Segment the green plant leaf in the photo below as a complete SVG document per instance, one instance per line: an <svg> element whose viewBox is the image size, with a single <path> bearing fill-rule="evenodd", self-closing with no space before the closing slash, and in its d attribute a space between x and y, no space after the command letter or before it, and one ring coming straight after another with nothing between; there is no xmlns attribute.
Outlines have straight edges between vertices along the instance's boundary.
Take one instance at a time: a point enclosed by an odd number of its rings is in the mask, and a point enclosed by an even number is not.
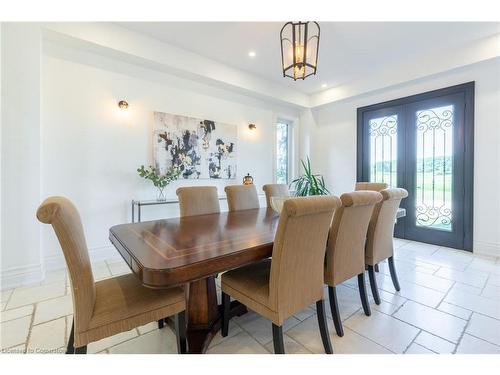
<svg viewBox="0 0 500 375"><path fill-rule="evenodd" d="M304 174L297 178L293 180L290 184L291 187L294 187L296 196L321 195L326 195L330 193L326 186L323 176L318 174L313 174L309 157L307 157L306 160L301 159L301 164L304 171Z"/></svg>

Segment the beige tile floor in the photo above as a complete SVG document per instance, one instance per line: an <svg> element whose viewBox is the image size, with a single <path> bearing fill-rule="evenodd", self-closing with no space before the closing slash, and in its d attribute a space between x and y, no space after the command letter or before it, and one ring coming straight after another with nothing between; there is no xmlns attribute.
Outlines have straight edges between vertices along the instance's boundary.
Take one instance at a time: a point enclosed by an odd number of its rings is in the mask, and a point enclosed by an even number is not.
<svg viewBox="0 0 500 375"><path fill-rule="evenodd" d="M327 307L328 322L335 353L404 353L408 354L455 353L500 353L500 259L477 256L466 252L415 242L395 240L396 253L395 257L402 290L395 293L386 263L381 263L378 278L382 303L377 307L371 298L372 315L368 318L363 314L358 294L356 278L349 280L337 288L345 334L343 338L336 337L329 307ZM72 318L72 302L66 270L49 272L45 281L38 285L1 291L0 334L2 353L63 353L69 334ZM209 347L208 353L271 353L273 349L270 322L252 312L231 320L229 337L216 336ZM176 353L175 336L169 328L158 330L155 322L88 345L88 353ZM288 320L284 326L286 353L322 353L323 349L316 320L315 307L311 306ZM97 280L128 272L128 268L119 258L92 265Z"/></svg>

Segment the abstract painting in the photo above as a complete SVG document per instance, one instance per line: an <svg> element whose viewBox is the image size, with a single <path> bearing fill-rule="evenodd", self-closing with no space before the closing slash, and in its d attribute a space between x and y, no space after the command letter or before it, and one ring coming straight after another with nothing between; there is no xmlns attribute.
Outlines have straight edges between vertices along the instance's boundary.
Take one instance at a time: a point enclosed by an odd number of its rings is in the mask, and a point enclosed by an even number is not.
<svg viewBox="0 0 500 375"><path fill-rule="evenodd" d="M237 126L212 121L159 112L154 112L154 158L155 168L163 174L169 167L174 166L181 170L180 179L236 179L236 150Z"/></svg>

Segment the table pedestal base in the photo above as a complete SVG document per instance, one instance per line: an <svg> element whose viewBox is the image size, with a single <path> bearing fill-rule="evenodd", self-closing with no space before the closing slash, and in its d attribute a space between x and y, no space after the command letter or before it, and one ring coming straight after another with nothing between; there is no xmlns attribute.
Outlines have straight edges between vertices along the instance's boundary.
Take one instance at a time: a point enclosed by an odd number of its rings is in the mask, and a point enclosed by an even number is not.
<svg viewBox="0 0 500 375"><path fill-rule="evenodd" d="M186 335L187 339L188 353L193 354L202 354L207 350L210 343L213 338L221 328L222 318L222 306L217 304L217 299L215 283L215 278L213 276L200 280L194 281L189 284L187 307L187 330ZM230 309L230 317L241 316L247 312L247 308L237 301L232 301ZM173 320L168 317L167 322L172 329L174 327Z"/></svg>

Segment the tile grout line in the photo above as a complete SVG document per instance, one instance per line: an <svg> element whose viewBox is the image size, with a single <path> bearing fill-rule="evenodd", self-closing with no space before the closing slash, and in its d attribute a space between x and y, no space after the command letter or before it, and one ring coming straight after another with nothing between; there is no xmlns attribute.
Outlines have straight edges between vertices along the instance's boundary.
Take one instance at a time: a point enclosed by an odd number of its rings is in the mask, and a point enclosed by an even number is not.
<svg viewBox="0 0 500 375"><path fill-rule="evenodd" d="M64 327L65 325L64 334L64 342L66 345L66 349L69 343L68 330L68 325L69 315L64 317L65 322Z"/></svg>
<svg viewBox="0 0 500 375"><path fill-rule="evenodd" d="M420 331L416 336L413 341L415 340L417 336L419 336L422 331L430 334L450 343L454 345L455 345L455 351L462 338L469 323L470 319L463 319L455 316L446 312L439 310L438 311L436 306L431 310L435 310L458 319L464 320L466 323L463 330L461 334L457 340L457 344L432 332L430 332L426 330L416 326L399 318L395 316L390 315L395 319L407 324L415 328L420 330ZM418 302L412 301L416 304ZM405 302L400 308L405 304L407 303ZM424 347L426 346L419 344L420 345ZM438 306L441 304L439 302ZM395 314L396 312L392 313ZM431 350L432 352L432 349L428 349ZM454 352L453 350L452 355ZM398 310L399 312L399 307Z"/></svg>
<svg viewBox="0 0 500 375"><path fill-rule="evenodd" d="M368 337L363 335L364 334L348 327L345 327L362 337L372 342L377 345L382 347L392 353L397 354L389 348L382 344L377 342L374 340ZM362 308L358 308L355 312L350 315L345 319L341 322L343 323L347 320L352 317L358 312L359 312L363 309ZM389 314L385 314L387 313L377 310L376 311L382 314L388 316L392 316ZM391 304L389 302L385 301L383 301L389 304ZM403 304L407 302L407 300L403 302ZM333 319L327 318L331 320Z"/></svg>
<svg viewBox="0 0 500 375"><path fill-rule="evenodd" d="M44 302L58 298L60 298L66 296L66 290L67 288L65 286L65 292L64 294L53 297L32 302L22 305L16 306L12 308L4 310L5 311L12 310L30 305L34 305L39 303ZM50 284L45 284L48 285Z"/></svg>
<svg viewBox="0 0 500 375"><path fill-rule="evenodd" d="M309 350L303 345L299 342L288 335L287 334L288 331L296 327L302 323L306 320L316 315L317 315L315 311L312 315L303 320L301 320L293 316L291 316L297 320L299 322L282 333L298 344L311 353L315 354ZM273 338L268 342L264 344L261 344L259 340L241 325L235 322L233 324L237 324L240 328L241 329L251 337L267 351L269 352L266 347L266 345L268 345L273 342ZM226 340L224 340L213 346L214 347L220 344ZM264 319L266 319L262 317L258 317Z"/></svg>
<svg viewBox="0 0 500 375"><path fill-rule="evenodd" d="M403 351L402 353L405 354L406 354L406 353L411 345L415 342L416 338L421 334L422 330L420 329L419 331L411 341L406 347Z"/></svg>
<svg viewBox="0 0 500 375"><path fill-rule="evenodd" d="M33 327L37 327L41 325L55 321L60 319L70 317L68 316L73 315L73 311L71 314L64 315L53 318L50 319L45 321L34 324L33 323ZM33 316L35 315L34 313Z"/></svg>
<svg viewBox="0 0 500 375"><path fill-rule="evenodd" d="M257 342L257 344L261 346L267 352L269 352L264 346L251 335L250 334L250 333L245 330L240 326L240 327L242 330L243 331L239 332L233 336L224 338L225 339L216 344L212 346L207 347L207 351L222 344L223 343L228 339L236 337L242 333L242 332L248 334L253 340Z"/></svg>
<svg viewBox="0 0 500 375"><path fill-rule="evenodd" d="M398 354L394 352L394 351L382 344L377 342L374 340L351 328L347 327L346 328L362 337L367 340L385 349L394 354ZM387 314L380 312L383 314L387 315Z"/></svg>
<svg viewBox="0 0 500 375"><path fill-rule="evenodd" d="M253 339L261 346L265 349L263 350L269 351L265 348L265 344L266 345L273 341L272 339L268 342L264 344L261 344L259 340L258 340L247 330L241 325L237 325L241 328L242 331L246 333ZM215 345L214 346L214 347L220 344L226 340L224 340L219 343ZM283 332L284 335L287 332ZM239 333L236 335L235 336L239 335ZM300 324L299 322L297 325ZM261 318L260 316L259 318Z"/></svg>
<svg viewBox="0 0 500 375"><path fill-rule="evenodd" d="M349 319L362 310L362 308L359 308L357 309L352 313L345 318L343 319L341 319L342 324L343 323ZM364 311L363 314L364 316ZM332 317L333 319L333 314Z"/></svg>
<svg viewBox="0 0 500 375"><path fill-rule="evenodd" d="M97 354L107 350L108 354L112 354L110 353L109 353L109 349L113 348L122 344L126 343L139 337L155 331L155 329L147 332L141 335L137 327L128 331L120 332L121 333L128 332L132 330L135 330L138 335L139 336L132 337L123 341L119 341L121 342L106 347L98 352L94 353L90 353L93 354ZM170 329L168 325L163 328L167 328ZM98 341L97 341L92 342L92 343L100 341L99 339ZM104 338L100 340L106 339L107 337ZM114 337L112 336L108 336L110 337Z"/></svg>
<svg viewBox="0 0 500 375"><path fill-rule="evenodd" d="M31 317L29 331L28 330L28 335L26 338L26 348L25 352L29 351L28 350L28 346L30 342L32 333L33 325L37 308L37 304L38 303L34 304L33 313Z"/></svg>
<svg viewBox="0 0 500 375"><path fill-rule="evenodd" d="M290 339L307 351L307 352L311 354L316 354L307 348L301 343L285 333L283 334L285 335ZM335 350L333 342L331 344L333 352L335 352ZM298 325L301 323L297 324ZM270 353L273 354L275 353Z"/></svg>
<svg viewBox="0 0 500 375"><path fill-rule="evenodd" d="M34 304L31 304L32 308L32 312L28 314L20 316L6 320L2 320L0 323L2 324L8 322L10 322L14 320L21 319L33 314L34 308ZM5 310L1 312L2 314L8 311L12 311L18 309L18 308L13 308L15 309ZM22 308L30 306L31 305L25 305L25 306L18 307L21 308Z"/></svg>
<svg viewBox="0 0 500 375"><path fill-rule="evenodd" d="M470 324L470 320L472 316L472 314L471 314L461 334L458 339L454 349L452 352L452 354L456 354L458 347L462 341L463 338L466 333L466 331Z"/></svg>
<svg viewBox="0 0 500 375"><path fill-rule="evenodd" d="M487 278L481 290L481 291L480 295L483 296L484 290L486 287L490 278L491 278L491 273L489 273ZM485 298L487 298L486 296Z"/></svg>
<svg viewBox="0 0 500 375"><path fill-rule="evenodd" d="M458 282L454 281L452 285L449 289L444 295L442 299L440 301L436 306L435 309L438 309L440 305L444 302L450 292L456 284ZM449 315L451 315L450 313Z"/></svg>
<svg viewBox="0 0 500 375"><path fill-rule="evenodd" d="M469 332L464 332L464 336L466 334L475 338L484 342L492 345L499 348L500 350L500 345L491 342L483 338L477 336Z"/></svg>
<svg viewBox="0 0 500 375"><path fill-rule="evenodd" d="M414 343L421 346L430 351L436 354L445 354L443 353L436 352L436 351L425 346L424 344L416 342L417 338L422 335L422 332L428 333L427 331L421 330L414 339L413 342ZM446 340L438 336L434 335L432 335L444 340Z"/></svg>
<svg viewBox="0 0 500 375"><path fill-rule="evenodd" d="M393 316L393 318L399 321L407 324L414 328L418 329L419 331L415 337L412 342L416 339L416 338L421 332L425 332L437 337L452 344L457 345L459 345L458 344L460 337L459 338L457 341L457 343L454 343L449 340L437 335L437 334L430 332L419 327L414 325L414 324L407 322L395 316ZM424 345L418 344L422 346ZM429 350L433 351L430 349L429 349ZM452 314L447 314L450 315Z"/></svg>
<svg viewBox="0 0 500 375"><path fill-rule="evenodd" d="M7 299L7 302L6 300L4 311L6 311L9 303L16 288L13 288Z"/></svg>
<svg viewBox="0 0 500 375"><path fill-rule="evenodd" d="M393 316L409 301L407 300L405 301L390 314L388 314L388 315L397 319L397 318ZM411 302L418 303L414 301L413 301Z"/></svg>

